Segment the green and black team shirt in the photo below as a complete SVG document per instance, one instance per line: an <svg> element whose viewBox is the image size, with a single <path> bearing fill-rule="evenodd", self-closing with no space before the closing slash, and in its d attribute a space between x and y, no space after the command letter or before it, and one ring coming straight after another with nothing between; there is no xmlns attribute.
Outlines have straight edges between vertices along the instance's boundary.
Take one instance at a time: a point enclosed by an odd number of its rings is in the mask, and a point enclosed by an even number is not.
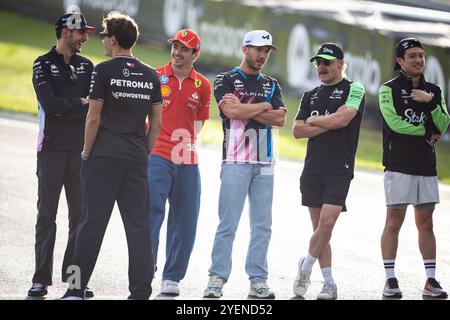
<svg viewBox="0 0 450 320"><path fill-rule="evenodd" d="M434 145L430 141L432 133L443 134L450 122L449 115L442 92L439 86L425 81L423 75L418 88L413 88L412 80L401 70L396 78L392 79L381 86L379 90L379 102L382 119L383 135L383 164L386 170L414 175L431 176L436 176L436 159ZM422 103L411 100L411 89L418 89L426 91L433 99L428 103Z"/></svg>
<svg viewBox="0 0 450 320"><path fill-rule="evenodd" d="M323 84L310 91L305 92L300 102L300 105L296 120L305 120L311 116L326 115L334 113L343 105L359 111L347 126L339 129L331 130L319 135L308 139L307 152L304 165L303 174L314 175L328 175L345 174L352 175L354 170L354 161L357 148L360 127L365 105L365 91L363 86L356 82L352 82L344 78L339 82L333 85L328 86Z"/></svg>
<svg viewBox="0 0 450 320"><path fill-rule="evenodd" d="M146 163L147 157L146 118L154 104L162 103L159 80L154 69L132 57L119 56L95 66L92 76L90 98L100 100L104 102L101 114L101 124L91 153L91 157L106 156Z"/></svg>

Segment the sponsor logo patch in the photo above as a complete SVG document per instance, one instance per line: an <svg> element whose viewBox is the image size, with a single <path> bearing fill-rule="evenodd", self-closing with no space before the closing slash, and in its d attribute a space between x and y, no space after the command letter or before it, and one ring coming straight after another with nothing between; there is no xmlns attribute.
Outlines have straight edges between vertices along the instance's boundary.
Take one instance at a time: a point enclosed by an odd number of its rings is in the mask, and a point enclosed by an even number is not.
<svg viewBox="0 0 450 320"><path fill-rule="evenodd" d="M167 75L162 75L159 80L160 80L160 83L163 84L167 84L169 81L169 79Z"/></svg>
<svg viewBox="0 0 450 320"><path fill-rule="evenodd" d="M161 87L161 92L162 96L169 96L171 92L171 90L169 86L164 85L162 86Z"/></svg>

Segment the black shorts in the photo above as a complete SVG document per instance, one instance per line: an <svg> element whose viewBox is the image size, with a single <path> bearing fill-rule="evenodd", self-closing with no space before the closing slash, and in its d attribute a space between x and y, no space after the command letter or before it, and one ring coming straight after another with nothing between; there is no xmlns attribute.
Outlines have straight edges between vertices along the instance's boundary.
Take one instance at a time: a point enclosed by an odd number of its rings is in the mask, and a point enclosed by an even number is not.
<svg viewBox="0 0 450 320"><path fill-rule="evenodd" d="M348 192L353 175L302 175L300 178L300 189L302 196L302 205L315 208L321 208L323 204L326 204L343 206L343 211L347 211L345 203Z"/></svg>

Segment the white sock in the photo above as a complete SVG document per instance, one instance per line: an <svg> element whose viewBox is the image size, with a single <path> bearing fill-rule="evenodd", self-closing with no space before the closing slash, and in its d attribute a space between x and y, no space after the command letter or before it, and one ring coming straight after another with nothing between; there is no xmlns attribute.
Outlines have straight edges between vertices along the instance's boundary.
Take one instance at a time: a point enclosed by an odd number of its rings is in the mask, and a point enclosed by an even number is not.
<svg viewBox="0 0 450 320"><path fill-rule="evenodd" d="M393 278L395 278L395 259L384 259L383 261L386 275L386 279Z"/></svg>
<svg viewBox="0 0 450 320"><path fill-rule="evenodd" d="M309 254L308 254L301 267L300 271L303 272L311 272L312 270L312 268L317 259Z"/></svg>
<svg viewBox="0 0 450 320"><path fill-rule="evenodd" d="M436 260L434 259L426 259L428 260L424 260L424 264L426 273L427 279L430 278L435 278L436 262Z"/></svg>
<svg viewBox="0 0 450 320"><path fill-rule="evenodd" d="M332 268L330 267L325 267L321 269L325 284L326 283L334 283L334 280L332 274Z"/></svg>

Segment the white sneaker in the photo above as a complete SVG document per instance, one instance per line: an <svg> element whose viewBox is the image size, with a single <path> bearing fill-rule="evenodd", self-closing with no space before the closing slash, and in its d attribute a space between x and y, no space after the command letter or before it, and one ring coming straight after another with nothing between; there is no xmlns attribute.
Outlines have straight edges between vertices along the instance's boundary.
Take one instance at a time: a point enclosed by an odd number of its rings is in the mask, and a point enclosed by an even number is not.
<svg viewBox="0 0 450 320"><path fill-rule="evenodd" d="M65 296L67 297L63 297L58 300L63 300L78 301L82 301L83 299L83 298L76 296Z"/></svg>
<svg viewBox="0 0 450 320"><path fill-rule="evenodd" d="M265 299L274 299L275 295L273 291L271 291L267 284L264 282L260 282L262 283L251 283L250 287L249 296L249 297Z"/></svg>
<svg viewBox="0 0 450 320"><path fill-rule="evenodd" d="M179 282L174 281L170 280L162 280L161 283L161 293L164 294L174 296L178 296L180 293L179 286Z"/></svg>
<svg viewBox="0 0 450 320"><path fill-rule="evenodd" d="M218 298L222 297L223 293L222 289L226 281L222 278L216 275L211 275L209 279L208 285L204 292L204 297L207 298Z"/></svg>
<svg viewBox="0 0 450 320"><path fill-rule="evenodd" d="M301 272L301 267L306 258L307 257L301 257L298 264L298 273L293 285L293 291L296 296L303 296L306 292L310 284L310 278L311 272Z"/></svg>
<svg viewBox="0 0 450 320"><path fill-rule="evenodd" d="M333 283L325 282L320 293L318 294L317 299L318 300L333 300L337 299L337 287L335 283Z"/></svg>

